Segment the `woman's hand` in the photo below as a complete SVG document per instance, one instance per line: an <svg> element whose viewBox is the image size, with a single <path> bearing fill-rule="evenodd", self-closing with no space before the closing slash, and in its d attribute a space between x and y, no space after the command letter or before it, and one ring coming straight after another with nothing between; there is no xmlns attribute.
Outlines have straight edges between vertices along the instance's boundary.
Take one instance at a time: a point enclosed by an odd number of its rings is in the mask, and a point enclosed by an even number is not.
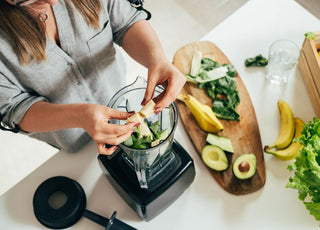
<svg viewBox="0 0 320 230"><path fill-rule="evenodd" d="M101 154L109 155L113 153L117 149L117 145L121 143L127 139L132 133L134 129L138 124L134 123L130 123L122 125L117 125L108 123L109 119L114 119L125 120L135 112L129 112L129 113L116 110L101 105L93 104L84 104L83 114L80 119L81 126L93 139L96 142L98 151ZM105 147L105 143L113 146L109 148Z"/></svg>
<svg viewBox="0 0 320 230"><path fill-rule="evenodd" d="M180 92L186 81L186 79L180 71L171 63L167 59L158 37L147 20L140 20L131 26L123 38L122 43L123 49L135 60L144 66L148 69L148 80L147 89L143 100L141 104L145 105L148 101L152 99L156 85L162 85L165 89L165 91L155 99L156 105L156 113L161 111L164 108L171 104L176 98Z"/></svg>
<svg viewBox="0 0 320 230"><path fill-rule="evenodd" d="M144 105L153 97L154 91L157 85L161 85L166 89L161 94L157 96L154 100L156 103L155 109L155 113L159 113L163 109L172 103L176 98L178 96L186 81L186 77L172 64L168 61L159 60L155 63L151 64L148 70L148 80L146 92L143 100L141 104Z"/></svg>

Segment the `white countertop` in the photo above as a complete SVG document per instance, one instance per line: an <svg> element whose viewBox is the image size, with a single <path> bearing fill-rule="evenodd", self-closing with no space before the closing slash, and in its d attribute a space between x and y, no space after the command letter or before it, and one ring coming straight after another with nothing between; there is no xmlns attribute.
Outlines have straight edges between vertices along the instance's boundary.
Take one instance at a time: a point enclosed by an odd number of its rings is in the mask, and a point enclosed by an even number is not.
<svg viewBox="0 0 320 230"><path fill-rule="evenodd" d="M81 184L87 194L87 208L106 217L110 216L115 209L118 213L118 218L139 229L173 229L177 230L196 229L206 230L207 229L231 230L244 229L288 229L292 230L311 229L318 229L319 223L310 215L298 197L297 191L284 188L291 174L286 169L288 162L281 161L267 154L265 156L267 178L265 186L257 192L239 197L226 192L218 185L202 162L188 138L181 121L176 131L175 138L193 157L196 169L196 176L192 185L174 203L158 216L148 222L141 221L136 214L122 199L115 191L103 174L98 165L96 148L93 142L77 153L70 154L60 151L48 160L14 187L0 197L0 230L19 229L45 229L34 217L32 203L33 194L39 184L47 178L58 175L63 175L74 179ZM276 102L281 98L291 105L295 116L302 118L305 122L311 120L315 115L298 67L285 87L270 85L265 79L265 68L244 68L244 59L260 54L267 55L269 45L274 41L280 39L291 39L301 47L305 32L320 30L320 21L292 0L251 0L211 31L202 39L212 41L222 50L237 69L249 92L256 111L263 145L272 143L276 138L279 132L280 118ZM70 229L101 229L103 227L83 218Z"/></svg>

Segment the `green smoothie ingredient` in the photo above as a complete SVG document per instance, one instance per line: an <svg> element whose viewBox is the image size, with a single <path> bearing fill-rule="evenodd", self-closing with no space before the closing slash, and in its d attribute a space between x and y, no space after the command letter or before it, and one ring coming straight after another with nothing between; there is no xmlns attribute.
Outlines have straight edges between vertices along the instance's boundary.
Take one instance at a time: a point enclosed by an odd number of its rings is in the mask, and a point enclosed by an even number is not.
<svg viewBox="0 0 320 230"><path fill-rule="evenodd" d="M255 57L253 58L247 58L245 61L245 65L246 67L257 66L263 67L268 65L268 59L264 57L260 54Z"/></svg>
<svg viewBox="0 0 320 230"><path fill-rule="evenodd" d="M206 145L202 150L201 156L203 161L208 167L217 171L222 171L227 169L228 167L228 161L227 157L225 153L220 147L213 145Z"/></svg>
<svg viewBox="0 0 320 230"><path fill-rule="evenodd" d="M239 114L235 111L236 106L240 103L240 98L239 94L237 90L235 77L236 75L236 71L233 65L225 64L221 65L221 64L209 58L204 58L200 59L201 55L201 51L196 51L193 58L190 73L186 75L187 81L197 84L199 88L206 90L208 94L213 100L212 109L218 118L228 120L239 120Z"/></svg>
<svg viewBox="0 0 320 230"><path fill-rule="evenodd" d="M148 148L153 147L159 144L168 137L168 131L167 129L161 130L161 126L160 121L157 121L148 125L148 123L145 119L139 126L135 128L133 133L131 135L127 140L123 142L123 144L129 147L137 149L144 149Z"/></svg>
<svg viewBox="0 0 320 230"><path fill-rule="evenodd" d="M241 155L237 158L236 159L233 164L233 172L236 177L241 180L248 179L252 177L255 174L256 170L256 156L252 153L246 153Z"/></svg>
<svg viewBox="0 0 320 230"><path fill-rule="evenodd" d="M303 129L301 133L301 137L295 139L303 146L296 157L295 162L288 166L288 170L294 172L294 176L288 180L289 182L286 187L290 188L297 189L299 193L299 199L303 202L310 214L314 216L316 220L320 220L320 121L318 118L314 118L313 120L303 125Z"/></svg>
<svg viewBox="0 0 320 230"><path fill-rule="evenodd" d="M223 149L223 150L228 152L230 153L234 153L233 147L232 146L231 139L226 137L220 136L210 133L209 132L206 139L206 143L207 142L212 145L216 145Z"/></svg>

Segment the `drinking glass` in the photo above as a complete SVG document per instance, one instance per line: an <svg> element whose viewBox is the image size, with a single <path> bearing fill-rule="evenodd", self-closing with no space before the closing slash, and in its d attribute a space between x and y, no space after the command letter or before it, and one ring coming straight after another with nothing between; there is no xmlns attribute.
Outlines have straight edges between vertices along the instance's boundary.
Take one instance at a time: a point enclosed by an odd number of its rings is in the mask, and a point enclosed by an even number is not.
<svg viewBox="0 0 320 230"><path fill-rule="evenodd" d="M269 49L269 56L268 71L266 77L271 83L280 85L286 84L297 62L299 55L299 49L297 45L293 42L289 40L280 40L273 42Z"/></svg>

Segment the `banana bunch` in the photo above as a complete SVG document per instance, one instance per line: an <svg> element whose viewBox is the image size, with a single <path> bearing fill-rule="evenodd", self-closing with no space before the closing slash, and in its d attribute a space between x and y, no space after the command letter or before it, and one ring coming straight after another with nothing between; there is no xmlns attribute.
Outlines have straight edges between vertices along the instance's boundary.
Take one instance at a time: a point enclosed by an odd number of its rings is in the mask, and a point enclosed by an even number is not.
<svg viewBox="0 0 320 230"><path fill-rule="evenodd" d="M216 133L223 130L223 126L221 122L218 120L211 107L207 105L203 104L197 100L197 99L190 95L181 95L181 94L176 98L179 100L185 103L186 105L190 110L200 127L202 129L207 132L212 133Z"/></svg>
<svg viewBox="0 0 320 230"><path fill-rule="evenodd" d="M278 101L279 112L280 110L281 124L280 133L276 141L272 145L264 147L264 151L274 155L278 158L282 160L290 160L294 158L300 150L302 146L299 142L293 142L293 139L301 136L301 132L303 128L304 121L299 118L294 118L294 116L290 106L283 100Z"/></svg>

